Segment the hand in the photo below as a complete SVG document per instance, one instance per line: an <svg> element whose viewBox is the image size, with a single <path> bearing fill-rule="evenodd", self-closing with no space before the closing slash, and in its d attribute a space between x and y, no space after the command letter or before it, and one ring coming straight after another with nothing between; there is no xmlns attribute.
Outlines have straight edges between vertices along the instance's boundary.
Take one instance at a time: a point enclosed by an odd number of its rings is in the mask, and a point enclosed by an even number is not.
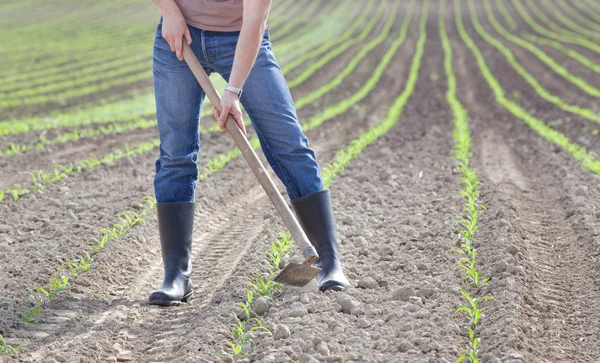
<svg viewBox="0 0 600 363"><path fill-rule="evenodd" d="M168 43L172 51L176 53L177 58L181 61L183 60L182 49L182 41L184 37L188 44L191 45L192 41L189 29L181 13L173 13L163 17L162 32L162 36Z"/></svg>
<svg viewBox="0 0 600 363"><path fill-rule="evenodd" d="M223 96L221 100L221 111L217 110L213 105L213 112L215 116L219 123L221 130L227 131L225 124L228 116L230 113L232 115L244 135L247 136L246 130L244 125L242 112L240 107L238 95L232 92L226 91Z"/></svg>

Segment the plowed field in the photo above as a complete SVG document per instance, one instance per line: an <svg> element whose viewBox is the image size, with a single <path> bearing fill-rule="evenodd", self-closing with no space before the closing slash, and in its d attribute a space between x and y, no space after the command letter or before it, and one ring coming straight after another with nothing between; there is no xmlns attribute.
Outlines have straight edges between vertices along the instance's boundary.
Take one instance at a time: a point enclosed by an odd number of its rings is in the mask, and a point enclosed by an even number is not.
<svg viewBox="0 0 600 363"><path fill-rule="evenodd" d="M315 151L332 194L343 265L353 286L342 292L319 293L315 282L303 288L277 288L262 292L249 286L280 267L269 268L266 254L277 241L289 241L286 230L228 134L220 131L206 103L201 120L201 149L193 253L195 301L168 309L147 305L148 293L160 285L163 272L152 182L158 145L151 68L153 39L159 14L154 4L140 0L58 1L25 0L0 3L0 316L0 362L393 362L600 362L600 4L593 0L283 0L273 3L269 21L271 41L294 98L302 126ZM248 120L249 141L267 165ZM280 264L300 257L293 244ZM219 91L226 83L212 76ZM248 317L237 304L251 306ZM244 327L237 334L231 324Z"/></svg>

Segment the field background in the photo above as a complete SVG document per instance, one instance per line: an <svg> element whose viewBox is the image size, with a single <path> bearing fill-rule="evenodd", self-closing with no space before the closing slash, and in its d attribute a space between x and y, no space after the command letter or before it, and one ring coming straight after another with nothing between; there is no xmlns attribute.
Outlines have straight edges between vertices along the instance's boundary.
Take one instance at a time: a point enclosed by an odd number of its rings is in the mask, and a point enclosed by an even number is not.
<svg viewBox="0 0 600 363"><path fill-rule="evenodd" d="M25 0L0 3L0 305L0 362L219 362L452 362L465 355L465 362L600 362L600 137L600 3L592 0L281 0L273 3L269 23L273 48L291 89L303 128L317 154L327 185L331 188L344 268L354 286L343 293L318 293L315 286L253 292L253 301L248 301L249 282L257 283L256 272L265 279L280 267L267 265L266 253L276 241L288 241L282 224L227 134L219 131L206 103L201 118L201 150L193 258L196 300L179 308L165 309L147 306L148 293L161 284L162 268L152 183L158 146L152 79L152 47L160 14L152 1ZM284 262L299 256L289 243L282 252ZM246 325L243 335L234 335L230 323ZM246 356L232 352L227 342L246 348ZM235 305L251 304L250 320ZM250 143L261 150L250 125ZM270 331L248 331L259 322ZM222 79L213 77L219 91L226 85Z"/></svg>

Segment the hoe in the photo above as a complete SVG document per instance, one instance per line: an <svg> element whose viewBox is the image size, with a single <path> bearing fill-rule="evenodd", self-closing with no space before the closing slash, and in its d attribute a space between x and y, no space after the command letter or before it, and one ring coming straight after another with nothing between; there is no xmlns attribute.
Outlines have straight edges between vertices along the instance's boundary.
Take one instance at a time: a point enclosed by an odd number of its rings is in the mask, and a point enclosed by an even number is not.
<svg viewBox="0 0 600 363"><path fill-rule="evenodd" d="M294 239L303 252L305 260L302 264L290 262L273 281L286 285L303 287L315 278L320 269L312 265L318 260L318 254L289 208L251 146L234 119L230 114L225 123L226 128L268 196L270 200ZM184 40L183 49L183 57L214 107L221 109L220 97L206 73L188 44Z"/></svg>

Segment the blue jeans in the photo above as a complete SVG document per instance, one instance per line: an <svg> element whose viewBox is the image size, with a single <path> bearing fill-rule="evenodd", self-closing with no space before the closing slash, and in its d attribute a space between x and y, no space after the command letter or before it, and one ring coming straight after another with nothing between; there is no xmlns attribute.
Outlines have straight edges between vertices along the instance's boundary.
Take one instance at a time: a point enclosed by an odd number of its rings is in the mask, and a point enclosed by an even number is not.
<svg viewBox="0 0 600 363"><path fill-rule="evenodd" d="M194 200L198 173L197 159L200 147L199 130L200 113L205 94L186 63L178 60L161 34L162 20L156 32L153 57L153 71L161 156L156 160L155 193L158 202L182 202ZM256 61L244 85L244 90L240 101L248 114L267 160L286 188L291 200L324 189L321 172L313 151L309 148L308 141L301 129L291 95L279 66L272 51L268 30L266 30ZM192 42L191 47L208 75L215 71L228 81L232 68L239 32L213 32L190 27Z"/></svg>

